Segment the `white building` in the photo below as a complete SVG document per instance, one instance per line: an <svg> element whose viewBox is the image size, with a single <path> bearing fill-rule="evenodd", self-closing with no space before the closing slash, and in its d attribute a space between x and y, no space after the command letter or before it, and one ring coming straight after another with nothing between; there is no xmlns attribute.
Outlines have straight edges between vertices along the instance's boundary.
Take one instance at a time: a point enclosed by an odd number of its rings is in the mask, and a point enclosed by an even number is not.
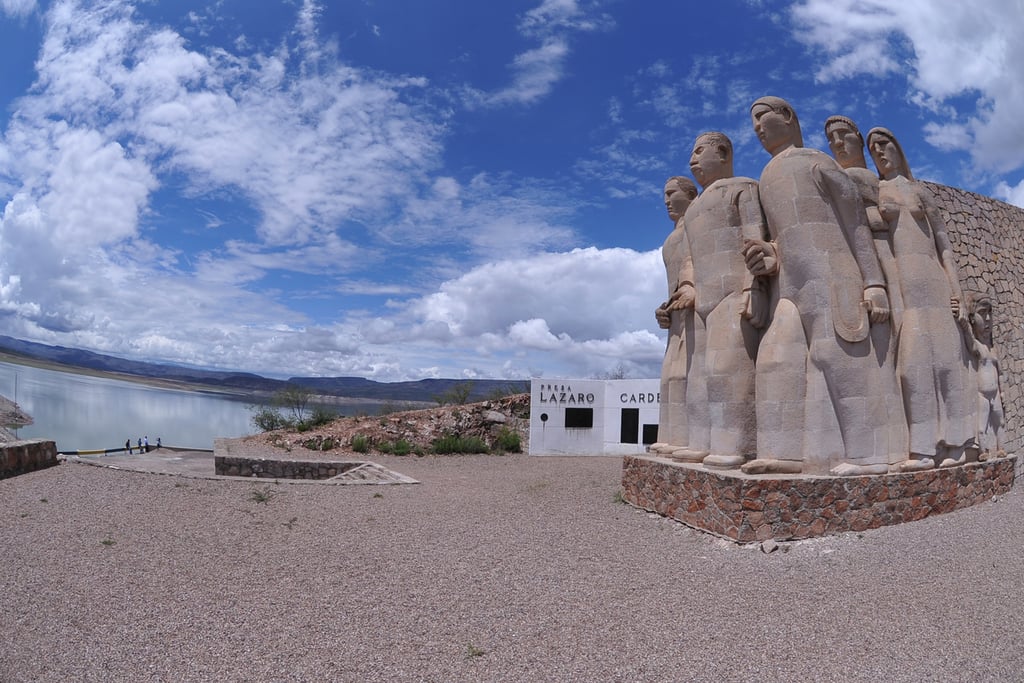
<svg viewBox="0 0 1024 683"><path fill-rule="evenodd" d="M627 380L598 380L534 379L531 384L530 455L621 455L645 452L647 446L656 442L660 407L660 379Z"/></svg>

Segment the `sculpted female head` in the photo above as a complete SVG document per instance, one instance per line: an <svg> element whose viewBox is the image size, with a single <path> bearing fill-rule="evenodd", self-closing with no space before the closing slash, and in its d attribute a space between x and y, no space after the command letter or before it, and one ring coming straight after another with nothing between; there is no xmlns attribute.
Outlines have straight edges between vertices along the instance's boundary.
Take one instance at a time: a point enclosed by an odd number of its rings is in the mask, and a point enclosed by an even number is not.
<svg viewBox="0 0 1024 683"><path fill-rule="evenodd" d="M890 179L900 176L913 180L913 176L908 163L900 145L894 134L888 129L881 127L875 127L869 131L867 142L868 149L873 159L881 179Z"/></svg>

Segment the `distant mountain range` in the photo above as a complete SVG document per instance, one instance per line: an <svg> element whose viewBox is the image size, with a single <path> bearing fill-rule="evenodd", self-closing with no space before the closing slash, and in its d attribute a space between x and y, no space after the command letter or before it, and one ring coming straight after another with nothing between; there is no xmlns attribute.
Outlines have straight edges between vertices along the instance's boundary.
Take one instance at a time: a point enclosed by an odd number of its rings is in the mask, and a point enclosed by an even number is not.
<svg viewBox="0 0 1024 683"><path fill-rule="evenodd" d="M357 377L293 377L286 380L277 380L250 373L204 370L179 366L128 360L78 349L34 343L0 335L0 351L29 358L78 368L131 375L139 377L169 380L219 389L272 394L292 384L308 388L315 394L386 401L433 401L439 396L469 388L468 401L481 400L497 393L514 393L530 391L528 381L438 379L385 383Z"/></svg>

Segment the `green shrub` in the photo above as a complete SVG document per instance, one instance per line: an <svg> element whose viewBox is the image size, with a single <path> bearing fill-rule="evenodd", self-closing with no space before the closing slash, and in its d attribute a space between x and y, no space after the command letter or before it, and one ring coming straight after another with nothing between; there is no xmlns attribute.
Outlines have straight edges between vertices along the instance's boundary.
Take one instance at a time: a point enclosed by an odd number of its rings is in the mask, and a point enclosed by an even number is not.
<svg viewBox="0 0 1024 683"><path fill-rule="evenodd" d="M314 426L321 426L331 422L337 418L337 414L333 411L318 405L314 409L309 421Z"/></svg>
<svg viewBox="0 0 1024 683"><path fill-rule="evenodd" d="M338 444L337 440L331 436L320 436L305 440L303 446L311 450L315 450L324 451L333 450Z"/></svg>
<svg viewBox="0 0 1024 683"><path fill-rule="evenodd" d="M351 438L350 446L354 452L361 453L368 453L370 446L370 439L363 435L356 435Z"/></svg>
<svg viewBox="0 0 1024 683"><path fill-rule="evenodd" d="M407 455L412 452L414 446L410 442L404 439L399 439L395 441L383 443L377 446L377 449L383 453L401 456Z"/></svg>
<svg viewBox="0 0 1024 683"><path fill-rule="evenodd" d="M507 427L502 427L495 439L495 450L502 452L521 452L521 442L520 435Z"/></svg>
<svg viewBox="0 0 1024 683"><path fill-rule="evenodd" d="M276 410L267 406L255 406L250 409L254 412L250 419L254 426L262 432L272 431L289 426L289 422Z"/></svg>
<svg viewBox="0 0 1024 683"><path fill-rule="evenodd" d="M258 503L264 504L269 502L275 494L269 486L264 486L261 488L254 488L250 491L249 500Z"/></svg>
<svg viewBox="0 0 1024 683"><path fill-rule="evenodd" d="M435 439L432 445L432 449L436 454L469 453L484 453L489 451L486 443L478 437L464 437L456 435L448 434Z"/></svg>
<svg viewBox="0 0 1024 683"><path fill-rule="evenodd" d="M300 421L294 424L295 428L298 432L306 432L311 430L316 427L322 426L331 422L338 416L335 413L322 407L316 407L309 418Z"/></svg>

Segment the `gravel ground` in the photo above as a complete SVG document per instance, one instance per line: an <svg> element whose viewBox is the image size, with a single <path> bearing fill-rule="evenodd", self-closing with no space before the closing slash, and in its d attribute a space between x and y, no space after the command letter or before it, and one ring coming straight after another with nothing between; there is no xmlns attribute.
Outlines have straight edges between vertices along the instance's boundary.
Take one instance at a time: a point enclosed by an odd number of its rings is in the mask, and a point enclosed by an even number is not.
<svg viewBox="0 0 1024 683"><path fill-rule="evenodd" d="M772 554L737 546L616 502L620 458L542 458L517 455L413 458L381 457L376 462L423 482L405 486L322 486L186 479L67 464L0 482L0 681L31 681L995 681L1022 680L1024 501L1019 491L968 510L897 527L783 545Z"/></svg>

